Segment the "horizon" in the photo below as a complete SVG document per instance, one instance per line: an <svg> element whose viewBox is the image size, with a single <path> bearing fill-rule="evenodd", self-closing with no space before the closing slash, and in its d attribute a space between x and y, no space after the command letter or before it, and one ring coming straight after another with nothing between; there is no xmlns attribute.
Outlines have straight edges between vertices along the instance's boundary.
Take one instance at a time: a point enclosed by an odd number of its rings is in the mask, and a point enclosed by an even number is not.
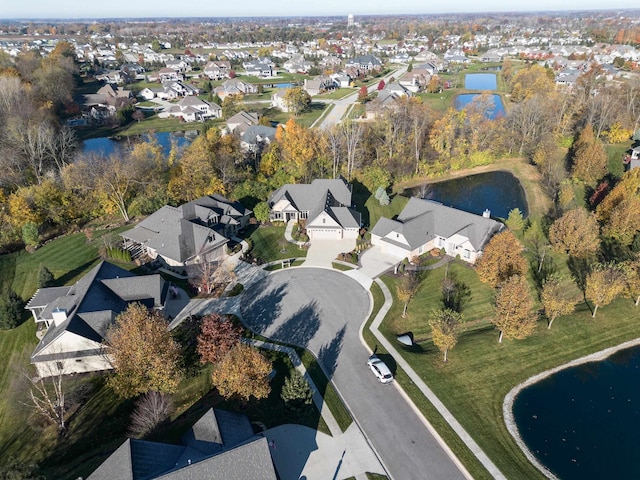
<svg viewBox="0 0 640 480"><path fill-rule="evenodd" d="M78 0L67 0L58 5L53 5L47 0L30 0L27 5L16 3L4 7L0 15L0 21L69 21L130 20L191 19L222 18L228 19L239 18L300 18L345 17L352 13L356 18L374 16L416 16L473 14L482 15L525 14L539 14L597 12L640 11L635 0L618 0L605 6L601 0L570 0L561 6L554 0L527 0L516 7L509 5L510 9L505 9L506 2L499 0L490 0L481 8L471 0L454 0L443 7L418 5L414 0L399 0L392 5L386 4L372 7L370 2L363 0L353 0L346 5L338 0L330 0L321 4L300 6L293 0L285 0L276 7L253 0L244 3L241 9L231 4L213 7L205 6L186 11L165 0L139 0L133 8L123 0L113 0L108 4L88 5ZM118 11L124 14L113 15Z"/></svg>

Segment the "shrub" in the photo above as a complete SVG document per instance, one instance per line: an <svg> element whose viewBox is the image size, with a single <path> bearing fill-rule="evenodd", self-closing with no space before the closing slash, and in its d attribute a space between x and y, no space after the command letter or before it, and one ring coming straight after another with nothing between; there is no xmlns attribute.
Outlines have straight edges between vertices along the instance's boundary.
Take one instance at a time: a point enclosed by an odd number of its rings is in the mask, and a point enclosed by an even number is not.
<svg viewBox="0 0 640 480"><path fill-rule="evenodd" d="M0 329L12 329L19 325L21 320L24 309L24 303L21 297L17 295L17 293L10 289L5 289L0 296Z"/></svg>
<svg viewBox="0 0 640 480"><path fill-rule="evenodd" d="M108 247L106 250L107 257L111 259L119 260L125 262L131 262L131 255L130 251L117 247Z"/></svg>
<svg viewBox="0 0 640 480"><path fill-rule="evenodd" d="M38 228L36 224L32 222L28 222L23 225L22 230L22 236L24 243L28 246L37 246L39 242Z"/></svg>
<svg viewBox="0 0 640 480"><path fill-rule="evenodd" d="M243 292L244 288L243 284L239 283L236 283L233 288L229 291L228 295L229 297L233 297L238 295Z"/></svg>
<svg viewBox="0 0 640 480"><path fill-rule="evenodd" d="M281 397L287 408L293 411L298 411L302 410L307 406L311 404L314 393L306 379L295 369L290 376L285 379L281 393Z"/></svg>
<svg viewBox="0 0 640 480"><path fill-rule="evenodd" d="M51 271L45 266L41 265L39 270L38 277L38 288L45 288L51 286L54 280L54 277Z"/></svg>

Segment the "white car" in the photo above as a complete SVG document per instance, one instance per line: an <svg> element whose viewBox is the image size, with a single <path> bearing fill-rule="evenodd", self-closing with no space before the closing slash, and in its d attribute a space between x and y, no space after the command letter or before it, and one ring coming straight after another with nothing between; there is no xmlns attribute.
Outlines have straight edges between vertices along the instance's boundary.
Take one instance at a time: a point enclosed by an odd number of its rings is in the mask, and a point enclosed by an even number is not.
<svg viewBox="0 0 640 480"><path fill-rule="evenodd" d="M393 375L387 365L378 357L374 354L375 355L370 356L367 362L367 364L371 370L380 382L385 384L389 383L393 381Z"/></svg>

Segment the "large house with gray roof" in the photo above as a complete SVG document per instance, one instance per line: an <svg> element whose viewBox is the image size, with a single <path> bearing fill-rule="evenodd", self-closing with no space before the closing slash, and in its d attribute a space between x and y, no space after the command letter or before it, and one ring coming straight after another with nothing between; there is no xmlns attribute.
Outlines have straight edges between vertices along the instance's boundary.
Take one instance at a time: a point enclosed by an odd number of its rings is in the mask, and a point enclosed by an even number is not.
<svg viewBox="0 0 640 480"><path fill-rule="evenodd" d="M447 255L455 257L459 255L462 260L472 264L481 256L483 247L493 235L504 228L503 224L484 216L477 215L443 205L437 202L412 197L395 221L382 216L371 231L371 244L381 248L382 252L401 258L411 258L419 256L433 249L444 249Z"/></svg>
<svg viewBox="0 0 640 480"><path fill-rule="evenodd" d="M45 332L31 356L31 362L35 367L40 377L105 370L112 368L109 358L103 352L102 343L108 327L114 322L116 317L132 303L140 303L151 309L163 311L168 300L169 286L160 275L137 276L128 271L107 262L101 262L72 286L42 288L37 291L27 304L25 308L31 311L39 328L37 332Z"/></svg>
<svg viewBox="0 0 640 480"><path fill-rule="evenodd" d="M194 480L228 480L233 479L274 480L278 478L273 463L267 438L255 435L247 416L216 409L209 409L182 438L182 445L176 445L132 439L128 439L91 474L87 480L161 480L187 479Z"/></svg>
<svg viewBox="0 0 640 480"><path fill-rule="evenodd" d="M225 256L225 247L231 237L235 236L239 230L247 226L252 212L237 202L233 202L220 195L215 194L202 197L177 207L166 205L152 214L132 229L120 234L124 241L124 246L136 255L145 255L171 268L181 270L188 265L217 261Z"/></svg>
<svg viewBox="0 0 640 480"><path fill-rule="evenodd" d="M316 179L310 184L286 184L270 195L268 202L270 209L270 220L275 221L305 221L307 233L310 239L345 239L357 237L361 226L361 214L352 208L351 197L351 190L344 179Z"/></svg>

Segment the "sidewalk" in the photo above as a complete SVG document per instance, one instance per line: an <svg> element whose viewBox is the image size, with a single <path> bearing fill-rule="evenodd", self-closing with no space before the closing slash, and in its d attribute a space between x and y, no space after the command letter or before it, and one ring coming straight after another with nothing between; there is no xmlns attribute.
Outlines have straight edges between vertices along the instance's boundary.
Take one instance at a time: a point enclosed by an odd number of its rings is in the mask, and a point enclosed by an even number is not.
<svg viewBox="0 0 640 480"><path fill-rule="evenodd" d="M301 248L305 246L305 242L300 242L293 239L292 236L293 229L297 222L296 220L291 220L287 223L284 236L287 241L296 245Z"/></svg>
<svg viewBox="0 0 640 480"><path fill-rule="evenodd" d="M392 304L392 296L385 284L377 278L375 281L383 291L385 302L373 321L370 328L375 337L393 357L397 363L438 411L469 449L496 480L506 480L506 478L484 452L457 420L401 355L378 329ZM438 440L468 478L472 478L457 458L424 416L396 382L396 387L400 389L405 396L407 401L412 407ZM366 345L361 334L361 341Z"/></svg>

